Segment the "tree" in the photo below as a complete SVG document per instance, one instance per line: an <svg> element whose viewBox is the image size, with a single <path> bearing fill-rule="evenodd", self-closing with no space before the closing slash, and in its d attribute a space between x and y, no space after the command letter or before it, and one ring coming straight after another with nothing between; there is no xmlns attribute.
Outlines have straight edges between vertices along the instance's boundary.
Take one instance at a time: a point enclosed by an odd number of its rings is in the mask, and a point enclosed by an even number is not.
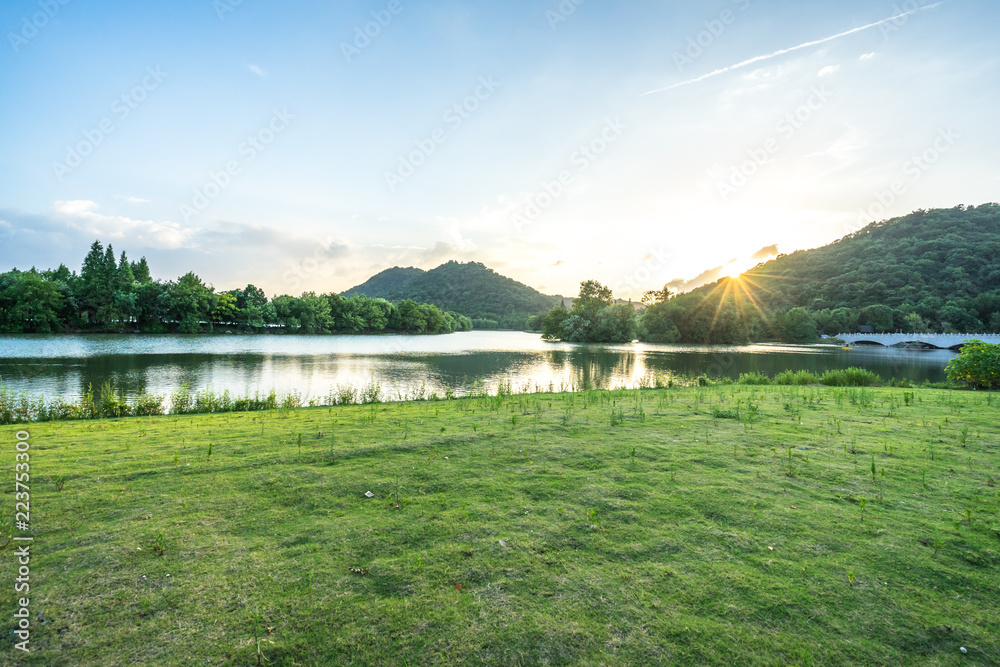
<svg viewBox="0 0 1000 667"><path fill-rule="evenodd" d="M230 293L222 293L215 296L214 302L212 305L210 315L212 322L220 324L226 324L236 321L238 310L236 306L237 300L236 296Z"/></svg>
<svg viewBox="0 0 1000 667"><path fill-rule="evenodd" d="M101 323L98 319L98 313L103 311L111 304L112 294L111 275L105 262L106 254L102 244L96 239L84 260L81 272L82 287L80 304L83 317L88 321L92 320Z"/></svg>
<svg viewBox="0 0 1000 667"><path fill-rule="evenodd" d="M420 308L420 304L408 299L404 299L397 304L397 310L399 321L399 329L403 331L418 333L424 333L427 329L427 319L425 314Z"/></svg>
<svg viewBox="0 0 1000 667"><path fill-rule="evenodd" d="M805 308L797 307L779 316L777 326L782 340L786 342L799 343L814 342L818 337L816 322Z"/></svg>
<svg viewBox="0 0 1000 667"><path fill-rule="evenodd" d="M131 290L135 282L135 278L126 254L123 250L116 270L116 288L119 290Z"/></svg>
<svg viewBox="0 0 1000 667"><path fill-rule="evenodd" d="M865 307L862 311L862 320L874 328L877 333L890 333L893 329L893 310L887 306L880 304Z"/></svg>
<svg viewBox="0 0 1000 667"><path fill-rule="evenodd" d="M605 308L599 311L597 324L595 328L595 339L603 342L626 343L635 340L638 335L638 323L635 310L632 304L616 304Z"/></svg>
<svg viewBox="0 0 1000 667"><path fill-rule="evenodd" d="M136 291L136 319L140 331L151 333L159 333L166 330L164 320L168 318L169 304L169 296L166 286L159 282L149 281L139 285Z"/></svg>
<svg viewBox="0 0 1000 667"><path fill-rule="evenodd" d="M167 312L169 317L178 323L178 328L181 333L196 333L200 331L203 323L209 321L209 313L212 303L212 290L202 282L200 278L191 271L180 278L177 282L168 284L167 289Z"/></svg>
<svg viewBox="0 0 1000 667"><path fill-rule="evenodd" d="M56 283L46 280L33 269L27 272L12 272L3 276L4 280L0 282L0 331L7 333L51 333L63 329L63 324L58 315L62 305L62 297Z"/></svg>
<svg viewBox="0 0 1000 667"><path fill-rule="evenodd" d="M676 320L681 314L682 309L670 300L662 300L651 304L643 312L641 319L642 340L653 343L672 343L678 340L680 333L676 324Z"/></svg>
<svg viewBox="0 0 1000 667"><path fill-rule="evenodd" d="M1000 387L1000 345L989 344L979 340L970 340L962 346L958 356L950 360L945 369L946 373L950 380L968 385L972 387L992 389Z"/></svg>
<svg viewBox="0 0 1000 667"><path fill-rule="evenodd" d="M145 257L143 256L139 261L131 264L131 270L135 281L141 284L144 284L152 281L150 270Z"/></svg>
<svg viewBox="0 0 1000 667"><path fill-rule="evenodd" d="M666 285L660 290L652 290L644 292L641 300L644 305L649 306L659 303L665 302L669 300L674 296L674 292Z"/></svg>
<svg viewBox="0 0 1000 667"><path fill-rule="evenodd" d="M572 313L580 316L591 322L596 322L598 312L602 309L613 304L613 295L611 289L594 280L581 281L579 294L572 307Z"/></svg>
<svg viewBox="0 0 1000 667"><path fill-rule="evenodd" d="M563 335L563 322L570 316L569 312L562 304L553 308L545 317L542 322L542 338L547 340L560 339Z"/></svg>
<svg viewBox="0 0 1000 667"><path fill-rule="evenodd" d="M975 316L972 312L953 301L949 301L942 308L939 314L939 318L943 328L947 331L951 330L962 333L972 333L982 331L983 325Z"/></svg>
<svg viewBox="0 0 1000 667"><path fill-rule="evenodd" d="M927 324L921 316L915 312L912 312L904 316L904 323L908 333L923 333L927 332Z"/></svg>

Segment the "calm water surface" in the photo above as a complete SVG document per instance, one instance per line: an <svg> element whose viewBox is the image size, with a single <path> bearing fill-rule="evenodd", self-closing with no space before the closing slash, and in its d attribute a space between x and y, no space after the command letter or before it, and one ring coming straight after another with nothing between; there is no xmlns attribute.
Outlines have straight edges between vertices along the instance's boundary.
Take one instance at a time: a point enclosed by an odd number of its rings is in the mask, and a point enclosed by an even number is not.
<svg viewBox="0 0 1000 667"><path fill-rule="evenodd" d="M447 388L461 394L477 385L493 391L500 382L511 382L515 389L607 387L635 386L653 374L683 374L737 377L740 373L758 371L771 375L786 369L820 372L851 366L867 367L885 377L944 381L944 366L955 354L947 351L907 351L881 348L846 350L831 346L801 346L768 344L744 346L691 346L646 344L604 345L543 342L536 333L479 331L437 336L149 335L0 336L0 385L48 397L76 398L91 384L95 389L108 379L132 397L144 390L163 396L186 383L193 389L211 388L242 394L299 391L304 397L322 399L333 387L349 384L360 387L376 379L388 398L413 396L421 387L442 395Z"/></svg>

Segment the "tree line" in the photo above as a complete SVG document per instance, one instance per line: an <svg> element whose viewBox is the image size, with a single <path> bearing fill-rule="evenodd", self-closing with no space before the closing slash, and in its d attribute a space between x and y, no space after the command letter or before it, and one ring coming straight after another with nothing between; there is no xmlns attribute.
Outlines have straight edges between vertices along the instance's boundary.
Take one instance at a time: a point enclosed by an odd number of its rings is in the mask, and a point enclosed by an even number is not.
<svg viewBox="0 0 1000 667"><path fill-rule="evenodd" d="M62 265L53 270L10 271L0 274L0 333L38 333L81 332L208 333L221 329L249 332L281 331L291 333L380 333L437 334L471 330L473 324L469 318L433 305L404 299L397 302L361 296L347 297L332 293L305 292L299 296L279 295L269 300L263 291L251 284L244 288L218 292L192 272L170 281L153 280L146 258L131 262L124 251L117 257L111 244L104 248L98 239L92 244L79 274Z"/></svg>
<svg viewBox="0 0 1000 667"><path fill-rule="evenodd" d="M578 342L626 342L638 339L651 343L736 344L769 341L804 343L816 342L823 336L857 332L865 327L876 333L923 333L927 332L1000 333L1000 318L994 310L986 325L977 315L977 311L953 302L944 302L938 297L930 297L917 304L905 303L896 308L880 304L861 307L843 307L812 310L799 306L786 309L770 309L755 297L752 286L737 278L725 278L710 289L681 294L674 293L666 287L645 293L641 304L615 304L610 289L593 280L583 282L571 309L556 305L546 316L529 321L528 328L539 327L544 338ZM992 308L991 295L984 295L982 301Z"/></svg>

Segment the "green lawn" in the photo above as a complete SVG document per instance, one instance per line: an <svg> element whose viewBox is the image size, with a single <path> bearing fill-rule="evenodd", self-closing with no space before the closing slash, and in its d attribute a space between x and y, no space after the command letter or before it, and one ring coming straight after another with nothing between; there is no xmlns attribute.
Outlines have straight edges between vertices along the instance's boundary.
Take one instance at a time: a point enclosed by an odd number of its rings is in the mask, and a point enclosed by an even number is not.
<svg viewBox="0 0 1000 667"><path fill-rule="evenodd" d="M656 665L1000 665L1000 399L984 392L728 385L697 388L526 395L284 411L31 424L31 653L14 650L14 544L0 537L0 602L5 626L0 665L256 665L318 665ZM20 427L1 427L4 519L14 511L14 434Z"/></svg>

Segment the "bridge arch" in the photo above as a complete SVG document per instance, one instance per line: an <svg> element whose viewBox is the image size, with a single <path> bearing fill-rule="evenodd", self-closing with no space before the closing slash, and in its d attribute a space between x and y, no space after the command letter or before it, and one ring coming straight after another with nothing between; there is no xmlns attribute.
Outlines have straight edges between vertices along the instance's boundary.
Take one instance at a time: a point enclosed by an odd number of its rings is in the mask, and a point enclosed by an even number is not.
<svg viewBox="0 0 1000 667"><path fill-rule="evenodd" d="M996 334L919 334L909 333L879 334L863 333L849 334L843 333L835 336L850 345L878 345L886 347L921 347L941 349L957 350L971 340L980 340L993 344L1000 344L1000 335Z"/></svg>

